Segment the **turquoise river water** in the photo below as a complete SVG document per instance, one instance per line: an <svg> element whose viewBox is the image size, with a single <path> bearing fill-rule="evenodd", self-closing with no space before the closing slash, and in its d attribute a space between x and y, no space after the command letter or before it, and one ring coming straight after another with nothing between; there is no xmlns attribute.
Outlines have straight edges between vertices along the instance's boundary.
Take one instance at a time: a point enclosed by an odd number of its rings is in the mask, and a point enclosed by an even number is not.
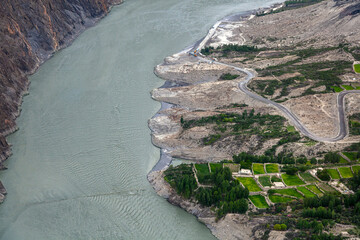
<svg viewBox="0 0 360 240"><path fill-rule="evenodd" d="M101 239L214 239L209 230L194 217L157 196L145 177L159 159L159 149L152 146L147 121L160 109L160 103L151 100L149 92L164 82L153 74L153 67L162 62L163 58L185 48L206 35L208 29L218 20L227 15L269 5L277 1L270 0L128 0L123 4L113 8L112 12L98 24L84 32L71 46L57 53L31 77L30 95L25 96L21 115L17 121L20 130L8 138L13 147L13 156L6 161L8 170L0 173L0 178L9 192L6 200L0 207L0 239L6 240Z"/></svg>

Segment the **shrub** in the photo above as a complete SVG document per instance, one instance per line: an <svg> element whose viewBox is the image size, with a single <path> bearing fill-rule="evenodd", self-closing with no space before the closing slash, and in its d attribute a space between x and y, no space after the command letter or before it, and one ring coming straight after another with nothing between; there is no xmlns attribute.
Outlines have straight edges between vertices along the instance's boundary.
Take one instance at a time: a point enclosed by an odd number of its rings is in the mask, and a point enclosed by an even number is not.
<svg viewBox="0 0 360 240"><path fill-rule="evenodd" d="M279 224L275 224L274 226L274 230L279 231L281 231L281 225Z"/></svg>
<svg viewBox="0 0 360 240"><path fill-rule="evenodd" d="M285 224L281 224L280 227L281 225L281 230L284 231L288 230L287 229L287 225Z"/></svg>

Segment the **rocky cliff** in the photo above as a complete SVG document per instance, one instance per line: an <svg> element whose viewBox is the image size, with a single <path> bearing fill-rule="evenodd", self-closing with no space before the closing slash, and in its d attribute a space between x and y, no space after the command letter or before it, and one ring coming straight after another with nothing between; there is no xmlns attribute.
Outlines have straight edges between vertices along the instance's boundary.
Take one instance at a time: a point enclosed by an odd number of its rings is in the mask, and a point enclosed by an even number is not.
<svg viewBox="0 0 360 240"><path fill-rule="evenodd" d="M91 26L108 13L111 7L115 4L119 4L124 0L35 0L31 1L25 0L2 0L0 3L0 113L0 169L4 160L10 155L10 148L4 137L16 130L16 125L15 120L19 113L22 96L27 90L29 83L27 76L35 71L39 65L51 56L56 51L66 46L87 27Z"/></svg>

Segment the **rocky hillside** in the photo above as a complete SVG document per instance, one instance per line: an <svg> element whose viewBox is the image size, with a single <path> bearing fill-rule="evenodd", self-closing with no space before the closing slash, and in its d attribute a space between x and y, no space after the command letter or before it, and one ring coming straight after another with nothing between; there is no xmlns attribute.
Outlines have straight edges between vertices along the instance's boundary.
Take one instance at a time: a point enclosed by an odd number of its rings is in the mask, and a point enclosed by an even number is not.
<svg viewBox="0 0 360 240"><path fill-rule="evenodd" d="M66 46L87 27L91 26L108 13L112 5L121 3L123 0L36 0L32 1L24 0L2 0L0 3L0 107L0 168L2 163L10 154L10 148L4 137L16 129L15 120L19 113L22 96L27 90L29 83L27 76L35 71L39 65L52 55L56 51Z"/></svg>

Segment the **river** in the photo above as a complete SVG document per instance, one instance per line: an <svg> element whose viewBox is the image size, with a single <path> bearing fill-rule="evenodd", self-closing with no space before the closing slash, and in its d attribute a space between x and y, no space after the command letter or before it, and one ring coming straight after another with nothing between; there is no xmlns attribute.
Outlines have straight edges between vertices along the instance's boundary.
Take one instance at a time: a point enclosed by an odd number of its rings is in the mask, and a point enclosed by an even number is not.
<svg viewBox="0 0 360 240"><path fill-rule="evenodd" d="M160 108L160 104L151 99L149 92L164 83L153 74L154 66L162 62L163 58L183 49L202 37L215 22L228 14L241 12L277 2L273 0L140 0L128 0L123 4L113 8L112 12L96 26L87 30L69 47L57 53L31 77L30 95L25 96L21 115L17 121L20 130L8 138L13 147L13 155L6 162L8 170L0 173L0 178L9 192L6 200L0 207L0 237L7 240L92 239L214 239L209 230L194 217L157 196L145 177L159 159L159 149L152 146L147 121Z"/></svg>

